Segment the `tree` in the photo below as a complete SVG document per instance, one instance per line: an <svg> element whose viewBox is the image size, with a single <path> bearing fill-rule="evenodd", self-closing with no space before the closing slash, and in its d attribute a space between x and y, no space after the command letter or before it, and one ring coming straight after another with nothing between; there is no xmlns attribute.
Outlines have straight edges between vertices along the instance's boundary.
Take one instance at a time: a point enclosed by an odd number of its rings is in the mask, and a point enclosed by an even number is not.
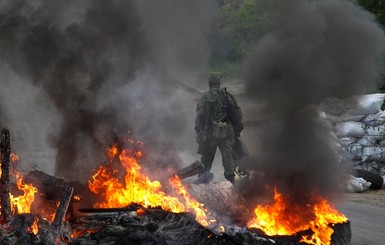
<svg viewBox="0 0 385 245"><path fill-rule="evenodd" d="M376 19L385 31L385 0L357 0L357 3L365 9L375 15ZM384 93L385 91L385 77L384 75L383 77L379 87L379 91ZM383 73L385 75L385 68L384 66ZM385 65L385 61L384 59L384 63ZM384 105L383 106L385 109Z"/></svg>
<svg viewBox="0 0 385 245"><path fill-rule="evenodd" d="M372 13L376 16L377 21L381 24L384 29L385 29L385 0L357 0L358 4L368 11Z"/></svg>
<svg viewBox="0 0 385 245"><path fill-rule="evenodd" d="M212 51L211 64L215 66L225 63L241 63L251 50L252 47L263 34L265 32L264 21L264 14L261 10L259 0L228 0L223 2L218 14L213 33L210 40L213 48Z"/></svg>

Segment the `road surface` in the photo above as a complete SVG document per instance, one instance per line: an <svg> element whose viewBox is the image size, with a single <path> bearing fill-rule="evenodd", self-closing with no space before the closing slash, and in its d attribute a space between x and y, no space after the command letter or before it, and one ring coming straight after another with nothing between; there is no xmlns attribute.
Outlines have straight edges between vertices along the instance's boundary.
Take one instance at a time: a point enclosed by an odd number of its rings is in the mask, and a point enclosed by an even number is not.
<svg viewBox="0 0 385 245"><path fill-rule="evenodd" d="M347 216L351 222L352 236L352 245L385 245L385 189L381 190L371 190L361 193L350 193L346 195L347 200L338 209Z"/></svg>

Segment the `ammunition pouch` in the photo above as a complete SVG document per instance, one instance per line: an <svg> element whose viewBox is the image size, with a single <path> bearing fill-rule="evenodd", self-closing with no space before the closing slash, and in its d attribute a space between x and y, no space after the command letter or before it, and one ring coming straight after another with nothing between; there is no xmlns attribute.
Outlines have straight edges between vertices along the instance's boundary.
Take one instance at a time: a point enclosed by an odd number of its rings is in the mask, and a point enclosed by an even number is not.
<svg viewBox="0 0 385 245"><path fill-rule="evenodd" d="M213 122L212 127L212 137L216 139L224 139L228 136L227 135L228 126L226 122Z"/></svg>

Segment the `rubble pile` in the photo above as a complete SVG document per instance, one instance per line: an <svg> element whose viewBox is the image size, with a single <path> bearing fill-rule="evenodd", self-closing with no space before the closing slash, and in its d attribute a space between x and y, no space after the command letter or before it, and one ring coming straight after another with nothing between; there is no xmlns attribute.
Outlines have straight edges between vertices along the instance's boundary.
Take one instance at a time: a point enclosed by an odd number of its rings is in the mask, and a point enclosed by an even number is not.
<svg viewBox="0 0 385 245"><path fill-rule="evenodd" d="M317 244L306 239L320 239L318 233L325 230L327 244L340 245L350 244L351 234L350 223L343 214L341 219L325 219L321 225L323 229L309 225L295 231L286 233L268 233L261 227L248 225L245 220L251 217L250 210L244 205L245 201L233 185L228 182L214 182L200 185L193 184L183 185L176 174L169 176L170 187L185 200L185 206L175 199L158 190L161 185L139 172L140 168L135 158L130 158L132 151L122 151L119 160L125 160L126 167L135 167L127 170L128 178L122 183L138 187L128 194L142 193L143 202L130 200L130 195L124 196L120 191L125 189L113 182L116 178L103 173L100 183L97 174L93 175L93 182L84 183L70 182L48 175L40 171L33 171L21 177L16 177L16 183L11 183L10 178L15 171L10 169L11 155L10 132L4 128L2 133L1 150L1 169L0 244L80 244L84 245L103 244L255 244L259 245L282 244L299 245L309 241L309 244ZM108 195L117 190L120 200L127 201L124 205L115 204L106 206L98 205L104 196L92 188L100 184L104 187L112 182L115 189L108 189ZM201 166L196 162L186 169L176 171L183 176L190 176L190 171L199 173ZM333 209L318 212L328 216L339 213ZM150 197L157 198L152 205L146 205ZM111 164L116 158L117 151L112 151ZM107 166L101 165L99 170L106 170ZM21 203L24 209L14 209ZM13 196L16 188L20 194ZM143 156L139 150L135 156ZM29 189L32 196L26 195ZM170 206L164 205L164 199ZM325 202L319 202L320 207Z"/></svg>
<svg viewBox="0 0 385 245"><path fill-rule="evenodd" d="M312 231L304 231L291 236L277 236L271 237L267 236L257 229L249 229L242 226L238 222L247 210L240 205L239 196L234 194L234 186L225 182L213 182L208 184L196 185L192 184L188 186L189 190L200 199L215 200L206 203L221 221L229 223L219 223L214 227L205 227L198 223L192 213L173 213L157 208L146 208L134 204L124 208L114 209L104 209L88 208L87 202L92 199L91 193L82 191L87 187L79 183L67 182L39 171L32 171L24 178L45 191L40 193L44 198L45 205L49 204L56 198L62 199L61 203L70 200L69 196L82 196L85 202L77 202L73 197L68 205L65 217L55 225L55 220L50 222L35 214L21 214L12 216L10 222L0 225L0 244L62 244L85 245L108 244L251 244L262 245L285 244L298 245L302 235L308 234ZM337 245L349 244L351 236L350 223L346 223L330 225L335 231L332 237L332 244ZM36 220L38 229L35 233L30 230ZM234 220L220 219L221 216L228 216L229 212ZM71 185L75 186L74 191L66 190ZM59 205L57 213L62 210Z"/></svg>

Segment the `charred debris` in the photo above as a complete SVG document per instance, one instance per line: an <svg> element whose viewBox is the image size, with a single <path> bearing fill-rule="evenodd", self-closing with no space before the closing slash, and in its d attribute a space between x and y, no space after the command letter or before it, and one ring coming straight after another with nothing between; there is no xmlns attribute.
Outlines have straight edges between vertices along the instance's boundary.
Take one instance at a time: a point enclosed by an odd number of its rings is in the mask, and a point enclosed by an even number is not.
<svg viewBox="0 0 385 245"><path fill-rule="evenodd" d="M38 187L41 198L39 208L53 213L54 215L50 221L36 213L11 213L10 193L13 186L10 180L10 171L11 137L8 129L3 129L1 137L1 203L0 244L72 244L85 245L108 244L255 244L259 245L282 244L288 245L305 244L300 242L301 236L311 233L310 229L291 236L279 236L269 237L259 230L245 228L238 224L237 215L241 216L243 212L248 212L238 204L241 197L232 194L234 187L221 182L198 185L192 185L188 188L197 198L203 200L216 199L216 202L208 202L207 206L216 211L219 217L224 211L232 214L233 220L227 220L227 225L214 228L207 228L198 223L193 215L189 213L172 213L159 208L146 208L135 204L122 208L80 208L78 196L92 196L86 185L75 182L68 182L35 170L24 176L24 181ZM329 225L335 230L332 236L332 245L343 245L350 244L351 235L350 222L340 224L333 224ZM185 168L177 171L182 179L200 172L202 168L198 161Z"/></svg>

